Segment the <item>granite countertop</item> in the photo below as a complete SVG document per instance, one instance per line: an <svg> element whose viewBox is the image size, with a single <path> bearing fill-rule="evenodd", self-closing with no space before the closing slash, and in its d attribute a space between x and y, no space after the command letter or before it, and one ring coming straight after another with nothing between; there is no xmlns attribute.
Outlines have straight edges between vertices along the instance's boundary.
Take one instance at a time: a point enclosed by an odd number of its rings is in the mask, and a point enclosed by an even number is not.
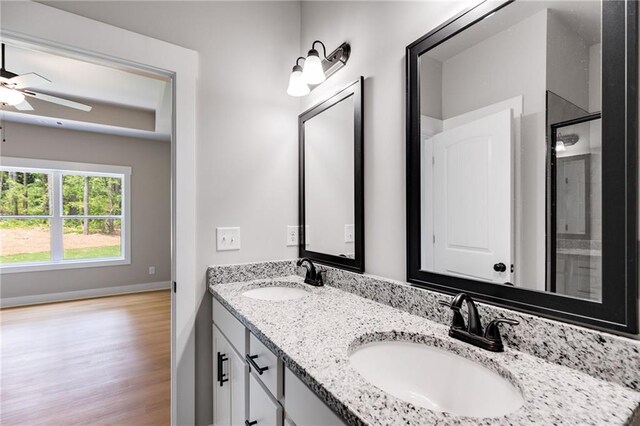
<svg viewBox="0 0 640 426"><path fill-rule="evenodd" d="M305 285L298 276L211 285L210 292L268 347L326 403L349 424L387 425L392 424L473 424L578 424L583 425L628 424L638 412L640 405L640 393L614 383L598 379L573 369L550 363L531 355L507 348L504 353L491 353L448 337L448 327L332 287L317 288ZM505 416L493 418L475 418L452 415L415 406L385 393L369 383L352 368L349 361L350 352L359 345L376 340L399 340L421 342L442 348L481 363L504 377L523 392L523 407ZM241 293L253 288L275 285L278 281L308 289L310 294L303 298L287 301L264 301L245 297Z"/></svg>

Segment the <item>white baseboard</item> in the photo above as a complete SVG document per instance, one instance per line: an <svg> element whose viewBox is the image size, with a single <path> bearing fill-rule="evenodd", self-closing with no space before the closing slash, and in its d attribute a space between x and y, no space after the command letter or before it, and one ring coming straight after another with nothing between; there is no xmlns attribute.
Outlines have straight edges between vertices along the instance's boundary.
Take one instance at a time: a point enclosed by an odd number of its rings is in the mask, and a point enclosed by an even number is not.
<svg viewBox="0 0 640 426"><path fill-rule="evenodd" d="M55 293L36 295L5 298L0 297L0 308L39 304L55 302L66 301L124 294L170 289L172 284L168 281L157 282L119 286Z"/></svg>

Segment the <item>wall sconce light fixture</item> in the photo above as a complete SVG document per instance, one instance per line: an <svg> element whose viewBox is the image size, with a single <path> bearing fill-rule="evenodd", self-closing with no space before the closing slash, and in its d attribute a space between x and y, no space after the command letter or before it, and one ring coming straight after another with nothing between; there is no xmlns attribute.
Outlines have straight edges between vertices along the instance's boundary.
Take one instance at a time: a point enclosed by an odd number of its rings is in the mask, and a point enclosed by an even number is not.
<svg viewBox="0 0 640 426"><path fill-rule="evenodd" d="M310 93L310 90L303 76L303 68L299 65L299 61L306 58L300 57L296 60L296 64L293 68L290 76L289 83L287 90L287 94L291 96L304 96Z"/></svg>
<svg viewBox="0 0 640 426"><path fill-rule="evenodd" d="M325 46L321 41L317 40L312 43L312 47L306 58L301 57L297 58L295 67L293 67L288 86L287 93L292 96L306 96L310 91L309 85L316 85L320 84L346 64L350 55L350 46L347 42L341 45L327 56ZM319 53L314 46L319 43L322 46L324 59L320 59ZM305 61L303 67L298 64L301 59Z"/></svg>

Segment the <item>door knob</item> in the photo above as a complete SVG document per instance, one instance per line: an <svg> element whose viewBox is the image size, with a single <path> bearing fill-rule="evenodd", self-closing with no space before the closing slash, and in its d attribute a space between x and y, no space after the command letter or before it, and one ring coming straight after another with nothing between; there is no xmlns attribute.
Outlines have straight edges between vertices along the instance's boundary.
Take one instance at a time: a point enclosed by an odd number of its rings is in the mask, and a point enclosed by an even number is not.
<svg viewBox="0 0 640 426"><path fill-rule="evenodd" d="M493 267L494 271L499 272L505 272L506 270L507 269L505 264L501 262L493 265Z"/></svg>

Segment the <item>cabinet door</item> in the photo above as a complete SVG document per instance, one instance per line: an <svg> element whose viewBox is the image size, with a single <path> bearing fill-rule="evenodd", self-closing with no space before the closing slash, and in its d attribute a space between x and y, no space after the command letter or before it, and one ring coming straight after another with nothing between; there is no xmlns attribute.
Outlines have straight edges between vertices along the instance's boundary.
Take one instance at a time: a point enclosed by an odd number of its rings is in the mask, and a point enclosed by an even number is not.
<svg viewBox="0 0 640 426"><path fill-rule="evenodd" d="M248 420L250 423L254 422L258 426L282 426L282 409L279 403L273 400L269 393L258 381L253 374L249 374L249 415Z"/></svg>
<svg viewBox="0 0 640 426"><path fill-rule="evenodd" d="M214 385L213 392L213 424L216 426L227 426L231 425L231 387L229 379L230 367L229 359L233 351L227 341L217 328L213 325L213 381Z"/></svg>
<svg viewBox="0 0 640 426"><path fill-rule="evenodd" d="M245 361L234 351L230 351L229 360L229 383L231 391L231 425L244 425L244 422L247 417L247 413L246 398L248 367Z"/></svg>
<svg viewBox="0 0 640 426"><path fill-rule="evenodd" d="M284 376L285 386L285 410L287 415L291 421L300 426L344 426L344 422L328 407L298 378L286 367Z"/></svg>

